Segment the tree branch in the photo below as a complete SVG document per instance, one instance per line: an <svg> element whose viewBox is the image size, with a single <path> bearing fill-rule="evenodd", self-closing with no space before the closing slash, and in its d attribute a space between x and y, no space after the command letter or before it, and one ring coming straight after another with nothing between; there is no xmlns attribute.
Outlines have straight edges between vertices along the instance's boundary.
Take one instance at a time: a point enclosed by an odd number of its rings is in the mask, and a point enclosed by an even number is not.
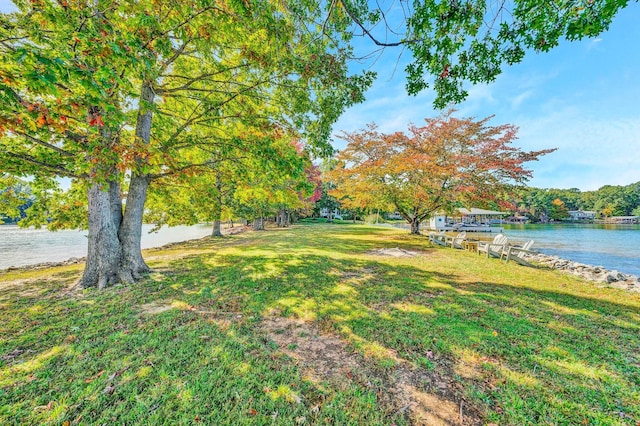
<svg viewBox="0 0 640 426"><path fill-rule="evenodd" d="M21 154L13 153L8 151L4 153L11 157L19 159L40 167L45 169L49 171L52 176L64 177L79 178L85 178L88 177L84 174L76 174L71 172L62 166L49 164L36 159L33 157L25 154Z"/></svg>
<svg viewBox="0 0 640 426"><path fill-rule="evenodd" d="M338 0L343 7L349 17L363 32L373 43L379 46L386 47L395 47L403 45L413 43L419 40L409 40L397 42L390 43L384 42L379 41L364 25L360 20L349 8L344 0Z"/></svg>
<svg viewBox="0 0 640 426"><path fill-rule="evenodd" d="M14 133L24 137L29 140L39 145L52 150L61 154L67 157L73 157L73 154L67 151L49 143L45 142L26 133L19 131L14 130Z"/></svg>

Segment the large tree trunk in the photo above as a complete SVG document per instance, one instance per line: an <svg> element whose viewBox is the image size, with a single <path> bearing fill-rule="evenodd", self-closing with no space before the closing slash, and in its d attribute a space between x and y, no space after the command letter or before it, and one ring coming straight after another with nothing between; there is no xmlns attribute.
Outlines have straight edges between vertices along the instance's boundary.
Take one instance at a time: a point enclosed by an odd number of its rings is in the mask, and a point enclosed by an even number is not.
<svg viewBox="0 0 640 426"><path fill-rule="evenodd" d="M109 187L110 207L113 221L116 228L119 228L123 218L123 213L121 191L121 187L119 181L109 181Z"/></svg>
<svg viewBox="0 0 640 426"><path fill-rule="evenodd" d="M289 225L288 214L286 208L281 208L283 209L280 209L276 217L276 223L278 227L288 227Z"/></svg>
<svg viewBox="0 0 640 426"><path fill-rule="evenodd" d="M141 274L148 272L150 269L145 262L142 256L141 247L142 222L147 191L150 181L149 177L134 175L131 179L128 192L124 216L118 234L122 249L122 266L125 274L130 274L131 278L135 280L140 278Z"/></svg>
<svg viewBox="0 0 640 426"><path fill-rule="evenodd" d="M149 176L134 172L131 179L122 224L118 233L122 248L122 265L125 274L130 274L133 279L138 279L142 273L147 273L150 269L142 258L141 246L142 222L147 193L151 180ZM151 129L153 114L152 109L147 106L153 104L155 95L151 82L143 81L141 88L137 120L135 132L135 137L146 145L150 144ZM137 165L142 166L147 161L139 157Z"/></svg>
<svg viewBox="0 0 640 426"><path fill-rule="evenodd" d="M213 223L213 228L211 236L218 237L224 236L223 235L221 231L221 220L219 219L215 219Z"/></svg>
<svg viewBox="0 0 640 426"><path fill-rule="evenodd" d="M419 235L420 233L419 227L420 225L420 221L416 218L415 218L410 221L411 229L410 233L415 235Z"/></svg>
<svg viewBox="0 0 640 426"><path fill-rule="evenodd" d="M88 192L88 223L89 227L88 238L88 253L84 272L79 284L82 288L95 287L102 289L108 285L122 279L121 272L121 250L118 238L118 229L115 220L113 207L115 203L112 197L111 185L108 192L101 184L93 183Z"/></svg>
<svg viewBox="0 0 640 426"><path fill-rule="evenodd" d="M122 205L120 191L120 184L118 180L118 172L114 169L101 170L101 165L97 162L90 172L94 174L106 173L112 180L105 184L94 181L88 189L88 241L87 258L83 274L78 284L83 288L95 287L102 289L109 285L119 281L126 281L127 277L122 275L121 262L122 251L118 235L118 230L122 221ZM114 142L113 133L107 128L101 128L102 143L108 150ZM99 112L92 108L88 114L95 114Z"/></svg>
<svg viewBox="0 0 640 426"><path fill-rule="evenodd" d="M265 221L264 216L261 216L254 218L253 225L253 229L257 231L266 229L265 228Z"/></svg>

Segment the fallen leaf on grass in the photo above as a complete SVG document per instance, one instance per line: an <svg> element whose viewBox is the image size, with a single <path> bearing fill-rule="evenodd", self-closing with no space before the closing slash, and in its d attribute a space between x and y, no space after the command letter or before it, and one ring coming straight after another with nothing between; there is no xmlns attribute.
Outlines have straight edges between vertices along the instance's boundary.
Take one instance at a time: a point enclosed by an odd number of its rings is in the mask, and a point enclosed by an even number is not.
<svg viewBox="0 0 640 426"><path fill-rule="evenodd" d="M9 361L17 357L26 351L18 349L14 349L14 351L8 354L6 354L0 357L0 359L4 360L5 361Z"/></svg>
<svg viewBox="0 0 640 426"><path fill-rule="evenodd" d="M108 381L111 381L117 377L118 377L121 375L131 367L126 367L122 369L118 371L117 371L108 377Z"/></svg>
<svg viewBox="0 0 640 426"><path fill-rule="evenodd" d="M105 373L106 370L102 370L100 371L94 375L86 379L85 378L85 383L90 383L101 376L101 375Z"/></svg>
<svg viewBox="0 0 640 426"><path fill-rule="evenodd" d="M256 416L258 413L258 411L254 409L249 409L248 412L248 414L252 416Z"/></svg>
<svg viewBox="0 0 640 426"><path fill-rule="evenodd" d="M38 406L34 408L34 411L49 411L53 408L54 404L54 401L50 401L47 405Z"/></svg>

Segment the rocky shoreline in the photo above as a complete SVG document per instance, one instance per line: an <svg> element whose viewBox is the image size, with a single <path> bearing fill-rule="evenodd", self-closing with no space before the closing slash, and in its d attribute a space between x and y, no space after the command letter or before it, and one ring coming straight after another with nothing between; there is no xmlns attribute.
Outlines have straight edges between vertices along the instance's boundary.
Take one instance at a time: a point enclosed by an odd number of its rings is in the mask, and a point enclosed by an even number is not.
<svg viewBox="0 0 640 426"><path fill-rule="evenodd" d="M569 274L575 275L587 280L612 287L640 293L640 277L631 274L627 274L614 270L608 270L601 266L596 266L584 264L565 259L555 256L539 253L535 254L530 254L526 255L526 259L531 262L539 265L563 271Z"/></svg>
<svg viewBox="0 0 640 426"><path fill-rule="evenodd" d="M0 269L0 273L7 272L25 270L35 270L56 267L78 264L86 262L86 257L76 258L77 257L72 257L64 261L56 262L46 262L34 264L25 265L17 266L9 266L8 268Z"/></svg>

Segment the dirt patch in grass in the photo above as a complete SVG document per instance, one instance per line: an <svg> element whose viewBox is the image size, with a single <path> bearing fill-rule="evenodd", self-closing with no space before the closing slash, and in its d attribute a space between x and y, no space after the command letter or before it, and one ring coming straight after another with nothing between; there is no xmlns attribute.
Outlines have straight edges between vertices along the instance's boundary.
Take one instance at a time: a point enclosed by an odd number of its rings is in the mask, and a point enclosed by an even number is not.
<svg viewBox="0 0 640 426"><path fill-rule="evenodd" d="M379 256L393 257L397 258L402 257L414 257L419 255L419 253L414 251L410 251L396 247L394 248L388 248L376 249L368 251L367 254Z"/></svg>
<svg viewBox="0 0 640 426"><path fill-rule="evenodd" d="M170 304L165 304L149 303L140 306L141 312L147 315L153 315L162 313L170 310L176 308Z"/></svg>
<svg viewBox="0 0 640 426"><path fill-rule="evenodd" d="M398 358L395 368L387 373L373 369L362 356L348 349L347 343L339 337L320 330L316 324L297 319L274 317L266 317L262 323L262 329L281 350L295 360L302 372L308 379L317 383L327 381L340 390L354 384L374 390L378 396L381 408L391 415L403 414L411 425L483 425L483 417L480 411L464 398L459 385L451 379L437 372L414 367L408 362Z"/></svg>
<svg viewBox="0 0 640 426"><path fill-rule="evenodd" d="M360 280L365 278L372 277L376 270L372 268L361 268L355 271L336 271L335 274L340 277L347 280L352 279Z"/></svg>

